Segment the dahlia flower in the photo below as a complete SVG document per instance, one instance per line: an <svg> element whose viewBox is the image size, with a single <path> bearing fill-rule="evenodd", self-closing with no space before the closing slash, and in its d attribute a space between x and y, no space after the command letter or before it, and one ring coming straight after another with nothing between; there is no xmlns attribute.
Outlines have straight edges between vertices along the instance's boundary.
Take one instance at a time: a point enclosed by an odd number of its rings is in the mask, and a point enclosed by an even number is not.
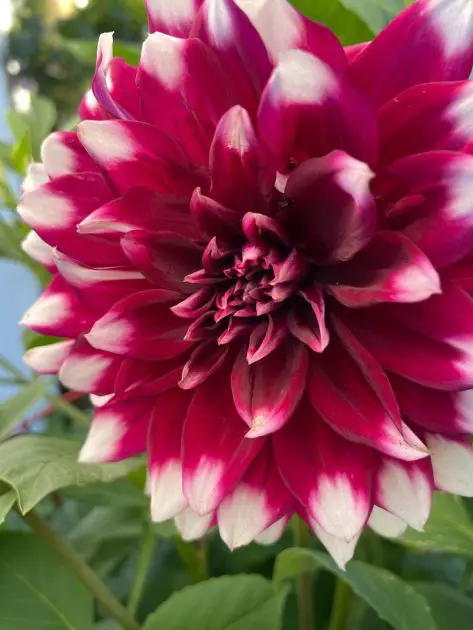
<svg viewBox="0 0 473 630"><path fill-rule="evenodd" d="M473 84L467 80L473 66L473 5L471 0L418 0L369 43L345 49L328 29L304 17L283 0L148 0L149 31L137 69L112 56L112 34L100 36L96 74L80 108L81 121L74 132L55 132L44 141L41 165L32 165L18 211L31 229L23 249L52 272L52 282L24 317L24 326L64 340L27 352L26 363L39 373L56 374L67 387L91 394L96 410L81 456L82 462L109 462L147 452L152 517L156 522L173 518L186 540L200 537L214 524L229 547L277 540L293 513L304 518L340 565L347 563L366 524L391 537L410 526L421 531L428 517L433 489L473 496L473 355Z"/></svg>

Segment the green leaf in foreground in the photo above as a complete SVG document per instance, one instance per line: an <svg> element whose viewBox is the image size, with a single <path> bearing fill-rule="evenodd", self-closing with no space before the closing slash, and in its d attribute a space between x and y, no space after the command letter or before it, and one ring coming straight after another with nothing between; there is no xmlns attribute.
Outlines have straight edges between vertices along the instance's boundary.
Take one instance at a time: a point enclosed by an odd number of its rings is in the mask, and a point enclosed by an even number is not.
<svg viewBox="0 0 473 630"><path fill-rule="evenodd" d="M43 541L31 534L5 532L0 534L0 629L5 630L90 630L92 624L93 606L92 599L70 568L62 563Z"/></svg>
<svg viewBox="0 0 473 630"><path fill-rule="evenodd" d="M466 509L463 501L460 497L444 493L435 493L431 514L423 532L409 530L401 537L392 541L419 550L460 555L473 558L473 523Z"/></svg>
<svg viewBox="0 0 473 630"><path fill-rule="evenodd" d="M278 630L282 622L283 609L288 592L286 588L278 586L259 576L239 576L214 578L183 590L173 595L148 618L144 626L144 630Z"/></svg>
<svg viewBox="0 0 473 630"><path fill-rule="evenodd" d="M355 593L376 611L379 616L397 630L437 630L427 601L409 584L387 570L356 561L351 561L345 572L338 568L328 554L299 548L293 548L283 551L277 558L274 573L275 580L279 581L306 572L322 568L331 572L351 587Z"/></svg>
<svg viewBox="0 0 473 630"><path fill-rule="evenodd" d="M48 384L38 378L29 383L21 387L17 393L2 404L0 408L0 438L2 438L19 422L23 420L26 412L37 402L43 397Z"/></svg>
<svg viewBox="0 0 473 630"><path fill-rule="evenodd" d="M139 460L130 460L109 464L82 464L77 461L81 443L73 440L36 435L21 435L0 444L0 479L7 483L16 491L20 508L23 513L28 512L48 494L63 487L74 485L80 486L102 482L112 481L125 475L142 464Z"/></svg>
<svg viewBox="0 0 473 630"><path fill-rule="evenodd" d="M404 0L341 0L342 4L348 9L360 16L365 23L369 26L374 33L378 33L381 30L398 14L406 7Z"/></svg>
<svg viewBox="0 0 473 630"><path fill-rule="evenodd" d="M292 4L301 12L312 19L320 22L327 26L334 32L344 45L355 44L373 39L373 34L364 21L357 15L348 9L338 0L291 0Z"/></svg>
<svg viewBox="0 0 473 630"><path fill-rule="evenodd" d="M7 515L10 511L16 501L16 494L13 490L9 490L4 494L0 495L0 526L4 522Z"/></svg>
<svg viewBox="0 0 473 630"><path fill-rule="evenodd" d="M426 582L412 584L428 601L432 611L438 630L471 630L473 617L473 600L465 596L444 584Z"/></svg>

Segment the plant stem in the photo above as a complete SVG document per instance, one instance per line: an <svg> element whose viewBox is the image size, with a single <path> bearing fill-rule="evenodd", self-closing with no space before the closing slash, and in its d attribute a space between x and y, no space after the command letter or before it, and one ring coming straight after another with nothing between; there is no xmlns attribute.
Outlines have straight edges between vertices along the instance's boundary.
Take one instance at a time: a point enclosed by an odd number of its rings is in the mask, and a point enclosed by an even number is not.
<svg viewBox="0 0 473 630"><path fill-rule="evenodd" d="M47 522L33 510L24 515L18 512L31 529L47 543L61 558L64 562L72 568L79 579L94 597L125 630L140 630L140 627L133 617L85 561L81 557L78 553L62 540L57 535Z"/></svg>
<svg viewBox="0 0 473 630"><path fill-rule="evenodd" d="M62 412L79 425L84 428L89 429L90 427L91 421L89 417L79 409L71 403L85 395L74 392L69 392L70 397L69 398L70 402L66 399L67 393L64 397L56 396L47 392L45 397L50 403L52 408Z"/></svg>
<svg viewBox="0 0 473 630"><path fill-rule="evenodd" d="M135 577L127 607L128 610L132 616L135 616L139 605L149 569L152 560L156 542L156 536L150 520L148 520L145 531L143 535L137 566Z"/></svg>
<svg viewBox="0 0 473 630"><path fill-rule="evenodd" d="M338 578L336 585L335 593L332 608L329 630L344 630L346 624L349 608L349 602L351 594L350 588L345 582Z"/></svg>
<svg viewBox="0 0 473 630"><path fill-rule="evenodd" d="M312 587L312 573L308 572L298 576L297 581L298 608L299 616L299 630L314 630L315 626L315 622L313 606ZM310 536L307 525L300 517L296 519L294 531L294 542L297 547L307 548L310 544Z"/></svg>
<svg viewBox="0 0 473 630"><path fill-rule="evenodd" d="M460 586L461 591L465 592L467 591L470 584L473 573L473 560L469 559L466 563L465 570L461 581Z"/></svg>
<svg viewBox="0 0 473 630"><path fill-rule="evenodd" d="M174 540L176 547L176 549L183 563L186 567L193 583L198 583L206 580L208 576L207 573L206 549L204 540L199 541L197 545L182 540L179 536L175 536Z"/></svg>

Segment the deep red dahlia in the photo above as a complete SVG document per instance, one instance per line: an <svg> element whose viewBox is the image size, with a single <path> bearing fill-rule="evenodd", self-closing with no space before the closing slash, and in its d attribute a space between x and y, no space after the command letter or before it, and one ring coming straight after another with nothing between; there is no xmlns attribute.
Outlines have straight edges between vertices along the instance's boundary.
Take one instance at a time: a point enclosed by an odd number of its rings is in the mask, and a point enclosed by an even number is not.
<svg viewBox="0 0 473 630"><path fill-rule="evenodd" d="M229 547L278 538L294 511L304 516L341 566L348 560L366 523L389 536L399 533L408 525L421 530L428 516L433 488L473 496L473 448L466 436L473 431L473 86L467 80L473 64L473 5L470 0L418 0L370 43L345 50L327 29L301 16L283 0L147 0L150 28L138 70L112 57L111 34L101 36L96 75L80 109L82 120L76 132L52 134L43 144L43 165L32 166L19 211L32 230L24 249L53 272L52 283L23 319L28 328L68 340L28 352L27 363L41 373L58 373L65 386L92 394L97 408L81 461L112 461L147 451L152 515L157 521L174 517L185 538L200 537L215 521Z"/></svg>

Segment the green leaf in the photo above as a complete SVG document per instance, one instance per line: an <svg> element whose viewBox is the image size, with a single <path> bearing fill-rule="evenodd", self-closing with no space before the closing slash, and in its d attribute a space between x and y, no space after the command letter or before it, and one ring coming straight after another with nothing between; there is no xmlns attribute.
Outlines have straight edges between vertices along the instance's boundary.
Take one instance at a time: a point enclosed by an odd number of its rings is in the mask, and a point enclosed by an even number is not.
<svg viewBox="0 0 473 630"><path fill-rule="evenodd" d="M4 523L6 517L15 503L16 501L16 494L13 490L9 490L4 494L0 495L0 525Z"/></svg>
<svg viewBox="0 0 473 630"><path fill-rule="evenodd" d="M61 488L73 485L84 485L112 481L125 475L131 470L141 465L139 460L127 460L111 464L82 464L77 461L81 444L73 440L36 435L21 435L0 444L0 479L7 483L16 491L20 508L23 513L28 512L48 494Z"/></svg>
<svg viewBox="0 0 473 630"><path fill-rule="evenodd" d="M385 569L356 561L351 561L345 572L338 568L329 555L321 552L298 548L284 550L277 558L274 573L275 580L279 581L306 572L322 568L329 571L350 586L354 592L376 611L380 618L386 621L397 630L436 630L428 603L413 587Z"/></svg>
<svg viewBox="0 0 473 630"><path fill-rule="evenodd" d="M82 62L95 67L97 52L97 40L87 40L67 38L61 40L63 46L73 55ZM135 66L139 64L141 53L141 45L135 43L123 42L114 40L114 57L123 58L129 64Z"/></svg>
<svg viewBox="0 0 473 630"><path fill-rule="evenodd" d="M31 156L35 161L40 161L40 150L42 142L54 127L57 116L55 105L51 100L43 96L32 94L31 101L31 106L27 112L19 112L11 109L7 114L6 118L9 126L17 143L21 142L26 134L29 134L29 138L31 143Z"/></svg>
<svg viewBox="0 0 473 630"><path fill-rule="evenodd" d="M26 174L32 153L32 148L30 136L30 130L28 129L20 140L16 142L12 148L12 163L15 169L23 178Z"/></svg>
<svg viewBox="0 0 473 630"><path fill-rule="evenodd" d="M471 630L473 615L473 600L465 596L444 584L427 582L423 583L413 583L413 585L428 601L432 611L438 630Z"/></svg>
<svg viewBox="0 0 473 630"><path fill-rule="evenodd" d="M2 630L67 630L90 630L93 618L93 604L92 599L70 568L63 564L42 540L31 534L5 532L0 534L0 626Z"/></svg>
<svg viewBox="0 0 473 630"><path fill-rule="evenodd" d="M65 496L93 505L102 505L118 507L146 507L148 504L148 500L143 492L135 486L126 480L119 480L105 484L94 484L84 487L72 487L65 490Z"/></svg>
<svg viewBox="0 0 473 630"><path fill-rule="evenodd" d="M405 8L405 0L341 0L342 4L348 9L357 14L370 28L374 33L378 33L398 14Z"/></svg>
<svg viewBox="0 0 473 630"><path fill-rule="evenodd" d="M359 16L347 9L339 0L291 0L292 4L307 16L324 24L333 30L333 31L344 45L355 44L373 39L373 33Z"/></svg>
<svg viewBox="0 0 473 630"><path fill-rule="evenodd" d="M423 533L409 530L401 537L392 541L400 544L423 551L455 554L473 558L473 523L466 509L463 501L460 497L444 493L435 493L431 513Z"/></svg>
<svg viewBox="0 0 473 630"><path fill-rule="evenodd" d="M47 384L39 378L37 378L19 389L18 393L4 402L0 408L0 438L3 438L19 422L24 419L25 413L37 402L44 396L45 391Z"/></svg>
<svg viewBox="0 0 473 630"><path fill-rule="evenodd" d="M196 585L188 587L170 597L157 611L148 618L144 626L144 630L277 630L281 627L283 609L288 592L286 588L277 587L260 576L242 576L214 578Z"/></svg>

